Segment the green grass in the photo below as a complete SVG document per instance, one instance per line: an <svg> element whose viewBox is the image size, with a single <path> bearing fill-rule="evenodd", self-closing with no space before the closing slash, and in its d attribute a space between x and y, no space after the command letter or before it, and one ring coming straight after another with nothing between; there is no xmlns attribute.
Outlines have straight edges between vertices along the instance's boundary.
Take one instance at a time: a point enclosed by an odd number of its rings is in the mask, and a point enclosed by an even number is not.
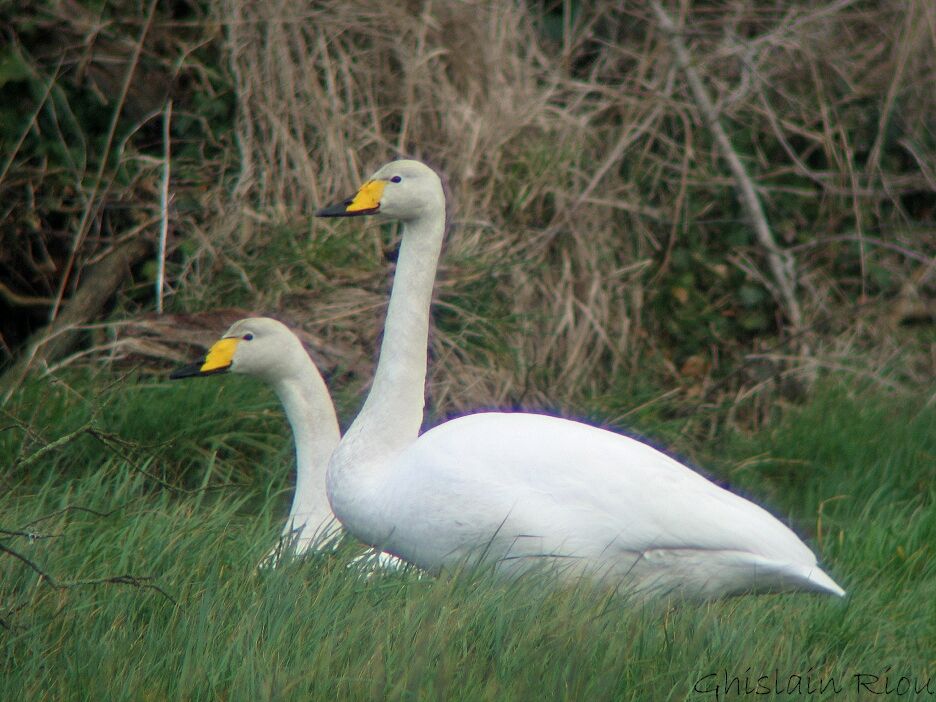
<svg viewBox="0 0 936 702"><path fill-rule="evenodd" d="M256 382L229 379L178 384L124 381L99 399L98 425L142 446L119 456L89 436L78 437L23 468L7 470L0 505L0 528L14 530L71 504L100 512L67 511L28 528L58 537L34 540L4 535L0 543L34 561L62 583L127 574L152 577L178 604L151 589L109 583L55 589L10 555L0 552L0 699L164 700L437 699L713 700L739 697L734 688L781 690L780 699L873 699L872 690L907 691L902 675L930 685L931 695L900 694L901 699L931 699L936 690L936 573L931 552L936 541L936 409L916 399L886 397L867 389L828 386L762 434L721 436L704 448L706 469L796 525L849 596L846 600L804 595L743 597L707 604L638 603L601 589L557 587L541 574L505 584L482 572L430 579L408 570L366 576L349 564L362 550L348 540L339 550L265 573L254 568L276 538L286 507L292 455L288 432L271 395ZM28 385L9 411L29 422L47 442L82 425L94 403L74 390L39 382ZM0 432L0 456L7 466L38 448L16 427ZM185 487L238 485L191 493L171 492L135 470L139 466ZM638 429L653 437L653 421L637 416ZM88 379L74 378L74 387L92 386Z"/></svg>

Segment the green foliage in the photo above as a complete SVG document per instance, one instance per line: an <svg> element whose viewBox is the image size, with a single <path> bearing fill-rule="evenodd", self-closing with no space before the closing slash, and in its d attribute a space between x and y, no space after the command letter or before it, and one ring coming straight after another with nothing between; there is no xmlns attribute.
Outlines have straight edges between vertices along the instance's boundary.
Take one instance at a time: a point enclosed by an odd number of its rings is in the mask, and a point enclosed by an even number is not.
<svg viewBox="0 0 936 702"><path fill-rule="evenodd" d="M203 382L123 385L100 410L103 427L128 438L171 442L176 447L156 454L151 468L190 462L189 473L208 486L253 473L254 479L239 487L182 495L159 488L119 457L73 444L44 461L32 478L0 496L1 528L15 529L71 504L106 513L66 512L34 524L29 530L58 537L32 540L3 535L0 542L36 562L61 583L124 574L151 576L179 605L152 590L117 584L86 585L58 591L9 554L0 554L0 695L5 699L588 699L717 699L735 677L776 675L781 686L834 677L844 699L860 699L856 674L926 679L936 676L930 648L936 633L936 573L931 551L936 534L934 476L936 411L923 398L892 398L868 388L829 386L762 436L727 435L710 445L708 467L778 514L789 515L816 549L825 568L850 591L847 600L801 595L742 597L703 605L642 603L590 586L556 587L541 573L508 584L480 571L430 579L408 569L366 575L351 560L362 551L349 540L338 549L268 572L254 568L276 538L285 508L281 491L288 471L283 424L257 383ZM83 383L71 377L72 391L32 387L16 410L22 415L42 391L47 410L29 417L31 424L73 426L83 421L74 392ZM198 450L226 443L236 450L209 455ZM646 429L655 425L651 412L633 418ZM3 432L5 462L17 451Z"/></svg>
<svg viewBox="0 0 936 702"><path fill-rule="evenodd" d="M263 384L237 376L156 383L128 376L100 385L101 379L85 371L69 373L53 382L43 379L28 382L4 408L4 415L13 420L0 435L0 459L7 467L6 480L32 485L60 476L76 479L97 473L100 465L122 458L183 489L201 484L207 466L227 480L248 484L257 478L256 464L281 467L281 479L285 482L293 456L290 436L275 397ZM33 463L31 457L47 443L64 439L62 446ZM84 426L119 439L118 445L96 438L92 431L80 431ZM75 386L98 386L89 394L76 391Z"/></svg>

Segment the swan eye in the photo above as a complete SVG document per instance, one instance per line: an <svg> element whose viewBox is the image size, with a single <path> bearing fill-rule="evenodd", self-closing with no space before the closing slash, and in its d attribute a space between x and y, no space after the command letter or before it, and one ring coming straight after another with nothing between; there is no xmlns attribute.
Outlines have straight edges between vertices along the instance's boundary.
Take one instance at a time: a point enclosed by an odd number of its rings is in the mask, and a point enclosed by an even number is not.
<svg viewBox="0 0 936 702"><path fill-rule="evenodd" d="M401 176L396 175L398 176L393 176L390 180L390 182L395 183L400 183L402 180Z"/></svg>
<svg viewBox="0 0 936 702"><path fill-rule="evenodd" d="M247 333L242 337L244 341L249 341L253 339L255 336L251 333Z"/></svg>

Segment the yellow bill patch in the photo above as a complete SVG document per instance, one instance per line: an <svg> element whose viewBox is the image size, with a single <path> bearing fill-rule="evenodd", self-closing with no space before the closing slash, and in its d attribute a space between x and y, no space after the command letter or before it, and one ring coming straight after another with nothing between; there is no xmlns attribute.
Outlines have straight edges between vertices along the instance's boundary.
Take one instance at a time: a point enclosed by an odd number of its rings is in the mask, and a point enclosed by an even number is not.
<svg viewBox="0 0 936 702"><path fill-rule="evenodd" d="M360 188L350 204L347 206L346 211L350 213L361 211L375 210L379 207L381 198L387 182L380 180L372 180L364 183Z"/></svg>
<svg viewBox="0 0 936 702"><path fill-rule="evenodd" d="M215 343L210 349L203 364L200 369L200 373L206 373L212 371L226 368L231 365L234 354L239 338L223 338Z"/></svg>

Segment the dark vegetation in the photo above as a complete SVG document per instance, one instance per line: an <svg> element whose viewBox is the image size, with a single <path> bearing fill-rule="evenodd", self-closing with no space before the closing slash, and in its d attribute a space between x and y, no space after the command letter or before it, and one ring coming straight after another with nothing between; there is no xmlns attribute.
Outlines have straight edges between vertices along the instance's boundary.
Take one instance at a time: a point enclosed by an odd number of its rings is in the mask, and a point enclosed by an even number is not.
<svg viewBox="0 0 936 702"><path fill-rule="evenodd" d="M169 229L164 305L174 313L232 307L279 313L317 335L330 368L362 380L369 377L394 239L360 227L311 221L313 208L350 190L375 166L400 153L425 158L448 175L453 195L453 225L438 285L432 395L440 414L485 405L568 406L643 378L655 386L680 387L697 401L722 403L755 388L743 414L763 419L756 398L794 391L819 368L873 375L890 388L931 378L936 139L934 132L934 9L929 2L763 4L694 3L672 15L734 148L750 175L777 247L791 259L800 319L792 321L765 248L756 238L732 176L651 8L603 3L479 4L247 3L225 2L4 4L2 11L2 227L0 231L0 345L7 367L30 351L25 340L62 312L96 263L134 237L150 243L126 262L124 284L69 325L92 333L66 334L81 361L166 354L163 332L117 325L153 311L159 257L154 245L164 215ZM169 205L160 204L169 122ZM21 374L6 374L7 395Z"/></svg>

